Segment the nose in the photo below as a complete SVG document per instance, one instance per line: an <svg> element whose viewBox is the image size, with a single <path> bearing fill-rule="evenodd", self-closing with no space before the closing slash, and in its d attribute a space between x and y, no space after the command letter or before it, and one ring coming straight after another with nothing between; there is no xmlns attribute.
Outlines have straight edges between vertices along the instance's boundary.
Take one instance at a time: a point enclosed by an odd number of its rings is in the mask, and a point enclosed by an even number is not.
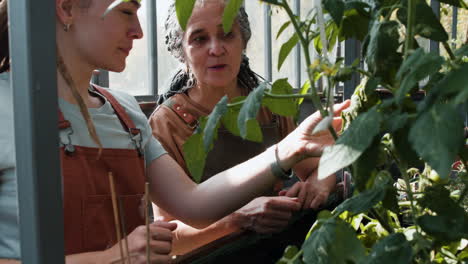
<svg viewBox="0 0 468 264"><path fill-rule="evenodd" d="M209 55L216 56L220 56L224 55L226 51L223 41L222 41L218 39L213 39L210 44Z"/></svg>
<svg viewBox="0 0 468 264"><path fill-rule="evenodd" d="M135 23L133 25L129 30L128 33L128 37L132 39L140 39L142 38L144 34L143 33L139 19L136 19Z"/></svg>

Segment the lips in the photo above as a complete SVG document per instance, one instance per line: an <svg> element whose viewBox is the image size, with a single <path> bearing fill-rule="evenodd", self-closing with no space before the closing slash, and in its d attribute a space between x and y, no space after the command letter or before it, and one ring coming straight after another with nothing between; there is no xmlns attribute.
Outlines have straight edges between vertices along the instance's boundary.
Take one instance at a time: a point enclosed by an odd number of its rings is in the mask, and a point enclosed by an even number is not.
<svg viewBox="0 0 468 264"><path fill-rule="evenodd" d="M126 54L128 56L132 48L133 47L129 47L127 48L119 48L119 50Z"/></svg>
<svg viewBox="0 0 468 264"><path fill-rule="evenodd" d="M209 65L208 69L216 71L219 71L225 69L227 66L227 64L218 64L210 66Z"/></svg>

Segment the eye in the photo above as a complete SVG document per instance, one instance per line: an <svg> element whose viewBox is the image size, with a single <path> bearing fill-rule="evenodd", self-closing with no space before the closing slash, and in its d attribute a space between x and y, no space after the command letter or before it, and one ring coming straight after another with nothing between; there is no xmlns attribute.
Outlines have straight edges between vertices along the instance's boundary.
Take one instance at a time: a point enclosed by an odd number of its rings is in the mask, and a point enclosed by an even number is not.
<svg viewBox="0 0 468 264"><path fill-rule="evenodd" d="M198 37L194 37L192 40L194 43L199 44L200 44L206 41L208 39L204 36L196 36Z"/></svg>
<svg viewBox="0 0 468 264"><path fill-rule="evenodd" d="M122 10L121 12L126 15L131 16L132 16L136 13L134 11L130 10Z"/></svg>
<svg viewBox="0 0 468 264"><path fill-rule="evenodd" d="M234 37L234 33L231 31L232 32L225 33L224 36L226 38L233 38Z"/></svg>

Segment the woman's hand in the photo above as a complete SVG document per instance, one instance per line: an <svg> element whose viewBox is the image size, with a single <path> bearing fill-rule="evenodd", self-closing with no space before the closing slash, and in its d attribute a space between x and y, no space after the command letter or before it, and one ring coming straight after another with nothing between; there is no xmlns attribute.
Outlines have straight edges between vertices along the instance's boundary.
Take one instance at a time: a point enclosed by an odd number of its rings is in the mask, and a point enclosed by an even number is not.
<svg viewBox="0 0 468 264"><path fill-rule="evenodd" d="M240 228L252 230L258 233L272 233L279 232L285 228L288 224L293 212L300 209L301 205L296 198L284 197L260 197L253 200L249 203L229 216L230 218L230 224L233 224Z"/></svg>
<svg viewBox="0 0 468 264"><path fill-rule="evenodd" d="M336 177L333 175L322 180L317 180L317 170L314 170L312 174L304 181L297 182L290 188L286 190L281 190L279 193L280 196L297 197L302 206L302 209L317 209L326 202L330 193L335 189L336 183Z"/></svg>
<svg viewBox="0 0 468 264"><path fill-rule="evenodd" d="M149 244L150 258L150 263L171 263L170 253L172 248L172 244L173 236L172 232L178 226L174 223L170 223L161 221L157 221L149 224L150 240ZM147 242L147 233L146 226L139 226L127 236L129 252L131 258L131 262L135 264L147 264L147 258L146 252ZM119 244L117 244L105 251L103 259L106 259L105 263L125 263L128 261L121 261ZM124 245L124 240L122 240L122 244Z"/></svg>
<svg viewBox="0 0 468 264"><path fill-rule="evenodd" d="M333 137L328 130L315 133L313 131L322 119L321 114L317 111L304 120L299 126L284 139L277 144L280 163L282 168L290 168L299 161L309 157L319 157L322 153L324 148L334 143L335 141ZM331 123L335 131L339 131L341 127L342 121L340 115L342 111L349 107L351 101L347 100L342 103L334 105L334 116Z"/></svg>

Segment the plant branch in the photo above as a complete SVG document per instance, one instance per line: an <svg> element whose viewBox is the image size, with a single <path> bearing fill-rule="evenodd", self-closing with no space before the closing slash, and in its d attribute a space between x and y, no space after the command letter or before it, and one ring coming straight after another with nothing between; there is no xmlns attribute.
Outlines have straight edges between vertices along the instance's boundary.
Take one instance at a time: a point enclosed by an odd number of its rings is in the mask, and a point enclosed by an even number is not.
<svg viewBox="0 0 468 264"><path fill-rule="evenodd" d="M448 54L451 60L456 60L456 58L449 44L446 41L442 43L444 48Z"/></svg>
<svg viewBox="0 0 468 264"><path fill-rule="evenodd" d="M358 67L354 68L356 71L366 76L367 77L373 77L373 75L371 73L364 70L360 68L356 68ZM394 90L392 86L388 84L381 82L380 84L385 88L391 91L393 91Z"/></svg>

